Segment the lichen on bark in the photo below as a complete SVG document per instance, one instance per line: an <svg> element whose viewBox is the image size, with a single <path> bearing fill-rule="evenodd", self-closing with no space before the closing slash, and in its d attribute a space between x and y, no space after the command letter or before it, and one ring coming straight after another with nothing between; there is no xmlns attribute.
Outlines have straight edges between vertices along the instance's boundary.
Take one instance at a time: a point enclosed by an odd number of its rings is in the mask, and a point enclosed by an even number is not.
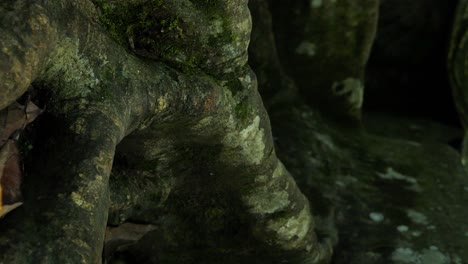
<svg viewBox="0 0 468 264"><path fill-rule="evenodd" d="M18 54L8 53L9 43L2 42L2 74L6 76L18 71L31 72L26 82L4 83L0 89L13 92L1 102L6 105L17 98L31 82L51 96L47 101L48 117L62 134L54 139L44 134L43 144L37 142L37 149L48 153L44 168L38 171L40 160L31 160L29 180L25 181L27 195L23 209L2 224L2 239L9 244L2 249L2 261L13 260L17 263L27 263L34 259L49 262L98 262L101 255L106 220L116 225L128 221L142 221L156 224L166 215L183 216L187 210L184 199L195 199L192 203L202 210L213 205L202 195L192 197L186 188L193 182L213 182L205 186L198 184L199 193L212 186L225 192L229 199L224 207L208 209L206 217L197 217L195 223L208 229L209 222L222 221L225 210L233 211L239 222L246 226L260 248L269 251L295 252L294 258L312 258L321 261L330 257L330 245L321 247L315 237L308 202L298 189L288 171L283 168L274 151L269 120L257 90L256 78L247 64L247 49L250 38L251 20L246 0L225 0L222 5L199 1L101 2L76 2L64 1L44 1L32 6L20 0L16 12L24 8L32 11L23 17L36 16L47 22L37 29L41 35L25 30L20 33L27 37L19 42L26 47L40 44L44 46L41 58L28 54L28 49L19 49ZM274 209L263 206L269 199L268 193L258 195L266 186L278 193L287 193L275 199L284 205ZM43 231L33 234L42 224L41 216L52 221ZM128 176L137 187L122 188ZM15 29L17 21L11 21L2 30ZM18 57L25 57L17 66L8 67ZM43 44L42 35L50 36L51 43ZM42 184L33 187L38 176L44 178ZM239 112L240 101L249 105ZM60 156L68 148L73 148L66 157ZM177 233L184 224L167 233ZM13 225L16 218L25 225ZM112 166L116 161L127 165ZM187 240L187 245L201 242ZM202 156L198 161L194 149ZM9 42L18 38L11 34ZM256 182L259 176L264 182Z"/></svg>
<svg viewBox="0 0 468 264"><path fill-rule="evenodd" d="M466 253L457 249L466 244L461 234L443 223L444 210L431 210L431 198L446 202L455 210L466 200L465 188L450 193L447 186L466 185L465 170L457 161L460 155L441 144L388 139L368 133L359 121L363 94L364 68L374 36L377 17L377 1L309 1L183 0L41 1L11 0L0 4L0 72L0 109L5 108L27 91L46 110L36 124L27 128L22 137L35 146L24 157L24 205L0 221L0 263L92 263L125 261L143 263L219 263L220 259L226 263L330 263L335 246L334 263L368 263L377 257L379 261L396 260L409 251L417 260L426 259L432 246L447 259L466 258ZM440 240L436 245L429 245L416 236L394 233L411 229L424 238ZM466 230L461 213L449 220ZM121 238L115 233L126 228L136 233ZM437 232L432 233L429 223L437 224ZM285 4L293 7L282 14ZM337 18L344 18L341 25L336 25ZM455 234L451 241L444 233ZM356 241L355 236L369 239ZM392 191L385 187L388 180Z"/></svg>

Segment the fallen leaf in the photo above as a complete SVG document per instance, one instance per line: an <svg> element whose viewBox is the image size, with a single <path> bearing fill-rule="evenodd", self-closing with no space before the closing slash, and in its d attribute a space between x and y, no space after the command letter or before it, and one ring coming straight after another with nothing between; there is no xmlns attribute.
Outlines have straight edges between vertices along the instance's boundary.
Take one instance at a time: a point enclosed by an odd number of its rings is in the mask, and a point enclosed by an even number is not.
<svg viewBox="0 0 468 264"><path fill-rule="evenodd" d="M21 205L22 196L20 187L22 182L21 157L15 140L17 140L21 131L39 115L43 111L32 102L33 101L28 100L25 105L15 103L0 111L0 218L9 212Z"/></svg>
<svg viewBox="0 0 468 264"><path fill-rule="evenodd" d="M43 111L32 102L30 101L24 106L18 103L14 103L5 109L0 112L0 145L3 145L11 136L16 131L24 128L30 123Z"/></svg>
<svg viewBox="0 0 468 264"><path fill-rule="evenodd" d="M7 214L17 208L23 204L22 202L18 202L10 205L3 205L0 209L0 218L2 218Z"/></svg>
<svg viewBox="0 0 468 264"><path fill-rule="evenodd" d="M22 197L20 188L22 180L22 173L20 165L20 155L15 141L9 139L2 147L0 151L0 217L2 217L7 213L11 211L16 208L22 204Z"/></svg>
<svg viewBox="0 0 468 264"><path fill-rule="evenodd" d="M4 144L4 145L0 147L0 179L2 178L3 170L6 162L9 156L11 144L10 143L8 144Z"/></svg>
<svg viewBox="0 0 468 264"><path fill-rule="evenodd" d="M1 180L2 178L4 166L8 158L9 152L10 144L5 144L4 146L0 148L0 217L3 216L3 196Z"/></svg>
<svg viewBox="0 0 468 264"><path fill-rule="evenodd" d="M22 172L20 164L20 154L15 141L10 140L6 143L9 145L9 153L6 161L4 165L3 172L0 181L3 191L3 204L12 204L16 202L21 199L20 186L22 179Z"/></svg>

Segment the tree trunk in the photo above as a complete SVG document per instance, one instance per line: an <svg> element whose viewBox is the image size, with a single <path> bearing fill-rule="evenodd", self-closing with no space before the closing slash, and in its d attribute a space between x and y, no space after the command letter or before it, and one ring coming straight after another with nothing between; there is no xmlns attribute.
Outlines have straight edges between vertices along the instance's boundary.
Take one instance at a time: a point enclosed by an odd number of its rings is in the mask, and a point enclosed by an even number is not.
<svg viewBox="0 0 468 264"><path fill-rule="evenodd" d="M367 132L361 121L365 70L377 23L378 1L274 1L130 0L36 1L12 0L0 4L0 110L28 98L45 110L37 120L22 131L18 142L23 160L23 205L0 220L0 263L221 263L391 263L409 263L399 259L404 254L420 262L429 257L455 263L464 263L468 256L461 248L466 245L466 213L451 214L466 202L468 185L459 154L443 144L426 143L427 135L419 143L373 135ZM420 235L398 235L403 225Z"/></svg>

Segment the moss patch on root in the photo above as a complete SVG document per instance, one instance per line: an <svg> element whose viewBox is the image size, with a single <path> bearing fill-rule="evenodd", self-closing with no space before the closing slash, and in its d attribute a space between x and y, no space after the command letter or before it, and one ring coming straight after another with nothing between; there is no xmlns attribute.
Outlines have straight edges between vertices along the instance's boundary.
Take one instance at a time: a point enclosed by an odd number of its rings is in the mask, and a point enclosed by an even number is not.
<svg viewBox="0 0 468 264"><path fill-rule="evenodd" d="M163 0L140 1L122 1L116 0L112 1L94 0L95 5L101 10L100 20L106 28L110 35L114 39L120 44L134 51L139 54L145 51L149 54L157 50L155 48L158 43L158 40L169 35L173 38L183 38L183 31L180 19L166 11L166 8ZM166 52L175 52L175 50L167 48Z"/></svg>

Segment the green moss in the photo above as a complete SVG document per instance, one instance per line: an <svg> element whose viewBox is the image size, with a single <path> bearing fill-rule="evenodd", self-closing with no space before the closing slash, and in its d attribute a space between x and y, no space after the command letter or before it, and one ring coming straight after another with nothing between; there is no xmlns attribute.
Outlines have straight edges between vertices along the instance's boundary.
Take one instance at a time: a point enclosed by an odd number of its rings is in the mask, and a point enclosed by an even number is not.
<svg viewBox="0 0 468 264"><path fill-rule="evenodd" d="M208 13L212 14L219 13L224 3L222 1L214 0L194 0L193 3L193 4L199 8L206 10Z"/></svg>
<svg viewBox="0 0 468 264"><path fill-rule="evenodd" d="M227 75L223 75L221 76L217 76L218 78L223 79L229 80L225 85L233 94L234 95L244 90L244 88L240 80L236 78L232 78L232 76Z"/></svg>
<svg viewBox="0 0 468 264"><path fill-rule="evenodd" d="M251 111L251 107L249 102L247 100L243 100L236 105L235 110L236 117L240 119L238 120L243 120L247 118L249 115Z"/></svg>
<svg viewBox="0 0 468 264"><path fill-rule="evenodd" d="M93 2L100 8L101 12L100 20L107 29L109 33L118 43L122 44L126 44L125 37L125 32L126 34L125 25L131 18L123 15L125 10L119 9L114 5L103 0L97 0Z"/></svg>
<svg viewBox="0 0 468 264"><path fill-rule="evenodd" d="M60 77L61 86L53 90L54 96L62 101L74 98L80 98L85 101L87 97L100 91L101 87L101 82L96 74L91 62L87 58L80 55L79 44L77 40L73 40L65 37L61 42L58 48L54 50L54 52L50 54L50 58L55 62L53 66L48 68L45 74L45 79L53 80ZM47 83L42 84L47 86Z"/></svg>
<svg viewBox="0 0 468 264"><path fill-rule="evenodd" d="M196 73L197 66L200 65L201 61L200 57L192 55L188 59L185 63L184 62L182 67L181 67L177 65L175 66L185 73L188 74Z"/></svg>
<svg viewBox="0 0 468 264"><path fill-rule="evenodd" d="M175 34L179 37L183 37L183 30L181 26L181 22L179 18L168 14L165 10L164 2L161 0L155 0L138 3L129 3L121 2L115 3L102 0L95 0L94 4L100 8L101 12L100 20L106 28L111 36L121 45L134 49L143 49L149 51L154 51L158 43L157 40L164 37L167 34Z"/></svg>
<svg viewBox="0 0 468 264"><path fill-rule="evenodd" d="M215 23L215 21L220 21L221 26L222 30L221 33L214 35L210 35L209 39L208 40L208 44L211 46L216 46L220 44L224 45L228 43L234 43L236 42L238 38L232 31L232 22L228 19L219 15L212 15L211 19L211 23Z"/></svg>

